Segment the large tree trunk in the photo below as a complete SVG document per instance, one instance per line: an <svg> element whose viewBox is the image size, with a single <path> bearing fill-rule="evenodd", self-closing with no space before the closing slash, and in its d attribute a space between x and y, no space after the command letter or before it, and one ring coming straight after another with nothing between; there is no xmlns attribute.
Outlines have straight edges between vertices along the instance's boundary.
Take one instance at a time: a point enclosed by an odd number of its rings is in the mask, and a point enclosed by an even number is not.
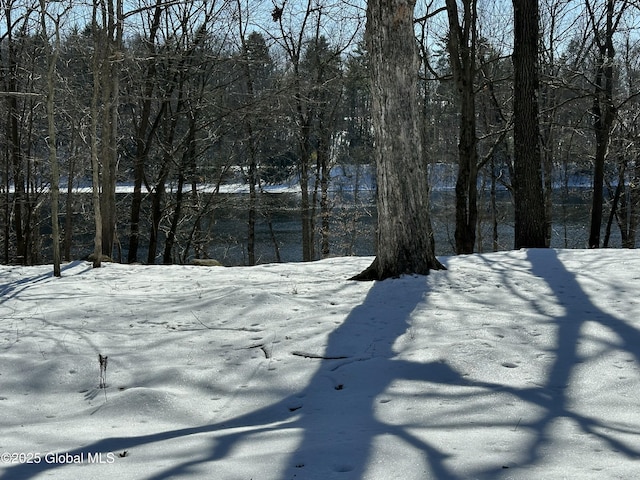
<svg viewBox="0 0 640 480"><path fill-rule="evenodd" d="M116 179L118 159L118 121L120 64L122 59L123 37L123 0L106 0L106 16L103 20L103 35L102 39L105 43L104 57L101 64L102 96L103 109L102 116L102 127L100 159L102 163L101 178L102 249L102 254L111 257L113 253L117 218L116 211Z"/></svg>
<svg viewBox="0 0 640 480"><path fill-rule="evenodd" d="M418 56L413 27L414 0L369 0L367 7L367 25L366 36L370 57L370 67L372 94L372 114L376 147L378 223L377 242L377 255L371 266L353 278L359 280L379 280L407 273L428 274L430 270L444 268L436 258L433 248L429 214L429 191L427 179L427 167L423 159L419 121L420 115L417 97Z"/></svg>
<svg viewBox="0 0 640 480"><path fill-rule="evenodd" d="M102 132L100 148L100 159L102 163L101 178L101 195L100 199L101 203L102 221L102 254L110 258L113 256L113 249L115 233L115 188L116 154L114 141L116 137L114 119L114 107L108 99L105 103L102 120Z"/></svg>
<svg viewBox="0 0 640 480"><path fill-rule="evenodd" d="M103 241L102 250L103 255L110 257L113 255L113 248L115 241L116 211L116 194L117 150L118 92L119 85L117 69L109 61L104 63L109 74L109 78L103 86L103 100L104 108L102 120L102 133L100 154L102 162L101 191L101 207L103 220L102 225L102 237Z"/></svg>
<svg viewBox="0 0 640 480"><path fill-rule="evenodd" d="M514 147L513 186L515 213L515 248L531 247L542 248L546 247L546 219L541 168L541 158L539 138L539 112L537 100L538 92L538 55L539 21L538 0L513 0L514 14L514 49L513 54L514 76Z"/></svg>

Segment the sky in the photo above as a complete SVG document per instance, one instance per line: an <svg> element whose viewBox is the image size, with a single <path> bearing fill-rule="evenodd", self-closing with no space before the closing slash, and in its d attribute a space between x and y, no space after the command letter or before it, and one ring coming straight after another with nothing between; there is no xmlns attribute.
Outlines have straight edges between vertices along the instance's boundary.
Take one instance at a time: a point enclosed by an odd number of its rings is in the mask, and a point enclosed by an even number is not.
<svg viewBox="0 0 640 480"><path fill-rule="evenodd" d="M550 249L439 257L448 270L369 283L347 280L370 264L372 257L342 257L307 263L268 264L251 267L154 266L106 264L98 270L82 260L63 265L63 278L52 278L51 266L0 266L0 479L162 479L213 478L223 480L562 479L629 479L640 473L640 253L635 250L556 250ZM108 358L102 370L99 355Z"/></svg>

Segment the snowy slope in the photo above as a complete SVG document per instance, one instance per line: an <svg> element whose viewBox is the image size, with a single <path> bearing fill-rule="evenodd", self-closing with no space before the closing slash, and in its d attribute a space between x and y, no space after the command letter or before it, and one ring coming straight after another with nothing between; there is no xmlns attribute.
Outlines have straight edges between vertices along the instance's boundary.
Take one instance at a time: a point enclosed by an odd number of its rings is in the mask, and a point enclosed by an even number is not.
<svg viewBox="0 0 640 480"><path fill-rule="evenodd" d="M305 264L284 264L229 268L107 265L94 271L86 261L65 265L62 279L51 278L50 267L0 266L0 479L145 479L200 478L225 480L558 479L628 479L640 476L640 252L629 250L525 250L443 258L447 271L374 283L355 283L346 279L369 265L371 258L338 258ZM106 388L100 388L99 354L107 356Z"/></svg>

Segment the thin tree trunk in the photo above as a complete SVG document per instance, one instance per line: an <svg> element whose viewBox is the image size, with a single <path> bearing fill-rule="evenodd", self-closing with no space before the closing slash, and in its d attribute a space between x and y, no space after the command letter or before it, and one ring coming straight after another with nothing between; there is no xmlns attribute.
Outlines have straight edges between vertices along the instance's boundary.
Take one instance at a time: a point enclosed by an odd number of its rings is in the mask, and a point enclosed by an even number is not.
<svg viewBox="0 0 640 480"><path fill-rule="evenodd" d="M637 228L640 206L640 162L636 161L635 163L634 176L629 187L629 221L628 248L634 248L636 243Z"/></svg>
<svg viewBox="0 0 640 480"><path fill-rule="evenodd" d="M163 205L166 189L166 182L170 172L170 158L165 158L162 165L158 180L153 190L152 195L151 227L147 263L154 264L159 242L160 224L162 219Z"/></svg>
<svg viewBox="0 0 640 480"><path fill-rule="evenodd" d="M253 115L247 115L244 119L244 124L247 136L249 155L248 177L249 185L249 197L247 230L247 245L248 261L249 265L256 265L255 242L255 232L257 212L257 191L256 186L258 182L258 167L256 141L254 134L253 121ZM250 66L249 52L243 29L242 15L239 15L239 20L240 38L242 45L243 64L245 79L245 84L248 103L253 103L255 99L254 79ZM240 5L238 5L238 12L242 11Z"/></svg>
<svg viewBox="0 0 640 480"><path fill-rule="evenodd" d="M300 141L300 164L299 169L300 175L301 197L301 218L302 240L302 247L303 261L309 261L313 260L313 238L312 221L310 209L311 206L309 192L309 125L303 125L301 133L302 137ZM304 116L300 112L299 117L304 121Z"/></svg>
<svg viewBox="0 0 640 480"><path fill-rule="evenodd" d="M603 248L608 248L611 234L611 230L614 218L618 215L618 222L620 229L623 248L625 246L627 234L626 227L626 222L622 219L626 217L626 209L624 205L624 190L625 186L624 181L624 165L621 165L619 170L618 183L614 191L610 213L607 221L603 243Z"/></svg>
<svg viewBox="0 0 640 480"><path fill-rule="evenodd" d="M320 207L321 225L320 229L321 235L321 253L323 258L327 258L330 253L330 209L328 192L329 184L329 178L330 172L328 156L328 152L321 149L318 153L320 161L320 182L321 186Z"/></svg>
<svg viewBox="0 0 640 480"><path fill-rule="evenodd" d="M163 110L160 110L153 125L150 124L151 109L154 90L155 90L156 72L155 44L163 10L162 0L156 0L153 18L150 25L149 34L146 43L150 59L147 64L141 112L138 124L134 123L136 146L134 161L134 187L131 208L129 245L127 262L132 263L137 262L140 239L140 221L142 201L142 188L146 163L151 142Z"/></svg>
<svg viewBox="0 0 640 480"><path fill-rule="evenodd" d="M497 177L495 173L495 159L493 155L491 158L491 176L490 199L491 208L492 228L492 251L497 252L499 248L498 216L497 201Z"/></svg>
<svg viewBox="0 0 640 480"><path fill-rule="evenodd" d="M182 210L183 201L184 195L182 190L185 183L185 177L182 169L180 169L178 176L178 180L176 194L176 203L172 218L171 224L166 238L162 264L169 265L173 263L173 257L172 253L175 243L177 235L177 230Z"/></svg>
<svg viewBox="0 0 640 480"><path fill-rule="evenodd" d="M115 242L116 216L116 178L118 159L118 116L120 77L120 65L122 58L123 30L123 0L106 0L107 5L105 22L106 44L106 55L103 60L101 73L103 82L102 96L104 107L102 129L101 158L103 166L101 180L102 190L101 194L103 220L102 225L102 254L112 257Z"/></svg>
<svg viewBox="0 0 640 480"><path fill-rule="evenodd" d="M195 162L196 148L196 114L190 115L189 125L189 129L186 141L187 147L183 155L181 164L178 174L178 182L176 194L176 203L170 227L165 244L163 259L163 264L169 264L173 263L173 257L172 253L176 240L178 227L182 213L182 209L184 201L184 197L183 188L186 182L185 175L185 168Z"/></svg>
<svg viewBox="0 0 640 480"><path fill-rule="evenodd" d="M4 187L5 191L4 200L4 216L3 220L4 222L4 240L3 251L4 263L8 264L10 255L10 217L11 210L10 205L11 205L10 182L10 166L7 160L5 167L5 182Z"/></svg>
<svg viewBox="0 0 640 480"><path fill-rule="evenodd" d="M166 183L170 173L173 161L174 147L178 118L178 116L168 105L164 110L166 114L163 127L161 146L164 153L160 170L156 184L152 194L151 229L147 264L154 264L159 242L160 224L162 219L163 205L166 189ZM176 112L181 110L183 87L182 83L180 83ZM169 105L169 99L164 102Z"/></svg>
<svg viewBox="0 0 640 480"><path fill-rule="evenodd" d="M102 236L103 242L102 253L110 258L113 254L113 248L115 240L116 208L116 198L115 194L117 161L117 113L115 87L116 80L103 86L103 99L104 105L100 157L102 161L101 190L101 209L103 218L102 227Z"/></svg>
<svg viewBox="0 0 640 480"><path fill-rule="evenodd" d="M22 155L20 147L19 123L18 122L20 114L18 110L17 100L15 96L9 94L8 99L9 106L8 111L8 128L7 137L9 140L9 147L10 157L12 160L14 185L13 206L13 213L16 248L16 258L19 263L23 264L27 263L27 242L24 224L25 208L27 204L27 193L25 187L25 179ZM9 74L10 78L10 92L16 92L16 83L13 77L14 73L12 66ZM14 49L11 45L9 48L10 52ZM10 60L12 65L16 63Z"/></svg>
<svg viewBox="0 0 640 480"><path fill-rule="evenodd" d="M276 262L281 263L281 258L279 246L276 238L272 220L270 215L267 210L266 217L267 224L269 231L270 236L274 249L274 253Z"/></svg>
<svg viewBox="0 0 640 480"><path fill-rule="evenodd" d="M599 49L599 55L594 83L595 89L592 111L596 141L596 148L594 162L593 187L589 244L589 248L599 248L603 215L604 193L604 168L616 111L613 101L614 64L615 50L613 42L614 26L614 6L615 0L607 0L606 13L606 25L605 32L596 31L596 22L592 20L597 45ZM589 3L588 5L592 19L594 15ZM626 2L624 2L621 12L625 8ZM599 40L604 34L604 41Z"/></svg>
<svg viewBox="0 0 640 480"><path fill-rule="evenodd" d="M247 118L246 124L249 146L249 167L248 171L249 189L249 198L247 243L248 261L249 265L256 265L255 242L255 231L257 212L257 191L256 187L258 179L257 154L255 146L255 141L251 121ZM251 97L253 99L253 91L252 82L248 84Z"/></svg>
<svg viewBox="0 0 640 480"><path fill-rule="evenodd" d="M72 126L72 144L71 149L72 153L69 159L68 177L66 194L64 240L63 254L66 262L71 261L71 248L73 240L73 184L75 173L77 146L77 135L75 129L75 123Z"/></svg>
<svg viewBox="0 0 640 480"><path fill-rule="evenodd" d="M47 32L46 9L46 4L45 0L40 0L42 37L43 37L43 48L52 50L46 52L48 63L46 83L46 107L48 130L48 139L49 158L51 173L51 182L50 186L51 204L52 239L53 269L54 276L61 277L60 233L59 222L59 183L60 179L59 164L57 154L57 147L55 117L55 108L54 104L55 96L55 82L56 64L59 53L60 40L58 26L56 23L55 39L54 44L50 46Z"/></svg>
<svg viewBox="0 0 640 480"><path fill-rule="evenodd" d="M467 0L463 1L464 13L463 21L460 25L457 2L453 0L445 0L449 21L449 32L448 47L460 112L458 155L458 172L455 190L456 194L456 221L455 238L456 254L473 253L476 239L476 226L478 215L477 199L478 161L476 128L475 85L476 62L475 58L476 36L476 15L475 0Z"/></svg>
<svg viewBox="0 0 640 480"><path fill-rule="evenodd" d="M90 113L91 123L90 142L92 174L92 199L94 211L94 218L95 230L93 260L93 267L97 268L101 267L102 254L102 222L100 182L100 169L98 155L98 118L99 112L98 105L98 101L101 83L100 64L104 55L102 51L103 45L97 22L97 16L98 6L94 1L92 12L92 26L94 33L93 72L93 88Z"/></svg>
<svg viewBox="0 0 640 480"><path fill-rule="evenodd" d="M159 230L162 217L162 203L164 198L165 188L165 177L163 176L155 186L152 196L151 223L147 261L147 264L151 265L155 264L155 259L159 241Z"/></svg>
<svg viewBox="0 0 640 480"><path fill-rule="evenodd" d="M9 179L12 173L14 191L12 200L10 200L9 188L7 188L7 202L6 219L7 225L5 239L7 246L5 254L8 262L10 256L9 247L11 217L13 217L16 251L16 261L25 265L27 249L23 227L23 213L26 202L25 182L20 144L19 125L20 114L18 109L17 92L17 77L18 65L13 33L14 24L11 7L4 10L6 32L3 38L6 45L6 64L3 72L6 76L6 83L5 88L8 93L6 97L7 105L6 115L7 119L6 128L7 154L7 184L9 185Z"/></svg>

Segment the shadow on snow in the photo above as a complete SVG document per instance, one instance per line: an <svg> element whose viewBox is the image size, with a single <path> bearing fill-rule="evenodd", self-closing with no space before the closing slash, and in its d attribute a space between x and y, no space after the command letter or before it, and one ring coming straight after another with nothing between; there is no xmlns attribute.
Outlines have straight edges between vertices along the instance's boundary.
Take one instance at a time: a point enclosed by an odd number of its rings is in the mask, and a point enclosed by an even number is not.
<svg viewBox="0 0 640 480"><path fill-rule="evenodd" d="M24 277L14 280L16 281L4 282L0 281L0 304L4 303L11 299L16 297L25 289L30 288L39 283L47 280L53 278L53 270L46 273ZM79 260L77 260L61 265L61 272L63 273L68 270L70 270L86 262ZM91 266L87 266L84 271L90 270ZM21 266L16 266L16 268L24 268Z"/></svg>
<svg viewBox="0 0 640 480"><path fill-rule="evenodd" d="M320 365L306 388L274 404L224 422L134 437L106 438L68 453L72 455L116 452L171 439L215 432L210 453L184 462L176 461L176 465L149 478L157 479L188 475L200 464L224 458L239 443L260 432L284 429L296 429L301 432L302 440L290 457L282 479L297 477L312 480L314 474L324 480L348 472L348 478L362 478L370 461L372 441L380 435L396 436L423 453L434 475L441 479L451 476L443 464L443 456L438 450L399 426L386 424L376 419L375 408L380 396L394 380L405 379L429 382L466 383L459 374L444 363L417 363L394 359L393 343L409 328L410 316L416 305L424 300L426 277L406 277L374 283L363 303L354 309L337 329L330 334L326 350L319 361ZM54 464L18 465L8 468L0 479L26 479L61 466ZM391 305L383 303L389 298L395 299Z"/></svg>
<svg viewBox="0 0 640 480"><path fill-rule="evenodd" d="M542 460L544 449L552 438L551 429L555 421L563 418L572 420L582 432L597 437L612 449L630 458L640 459L640 447L633 448L615 438L615 433L633 433L624 428L606 423L603 419L578 413L573 409L568 395L569 387L576 368L587 359L578 352L579 343L583 336L581 332L586 322L596 322L614 332L619 337L619 343L610 348L626 351L634 357L636 364L640 364L640 331L618 318L605 312L594 304L589 296L583 290L574 275L566 269L554 250L540 250L535 249L527 251L527 258L531 265L531 273L544 279L552 291L557 300L565 309L565 315L554 318L556 326L556 356L544 387L513 392L524 400L543 408L544 414L528 426L534 434L531 442L523 452L529 452L524 457L524 464L533 465ZM640 441L640 432L636 429L635 433Z"/></svg>
<svg viewBox="0 0 640 480"><path fill-rule="evenodd" d="M526 254L533 274L544 279L567 313L553 319L557 334L555 357L544 385L522 388L470 380L444 362L421 363L398 359L393 345L411 326L411 314L418 305L428 299L426 277L406 277L374 283L363 303L352 310L345 320L329 337L326 350L319 361L319 367L305 388L271 405L224 422L133 437L106 438L68 453L73 455L128 450L162 441L215 432L209 451L185 461L176 460L175 465L148 478L156 480L198 474L198 465L225 458L239 444L257 433L293 429L301 434L301 439L279 478L283 480L298 478L307 480L339 478L364 479L375 460L375 446L393 439L419 455L424 466L421 478L454 479L463 478L447 460L450 456L443 448L429 443L429 428L413 424L410 428L380 420L377 409L389 388L397 380L410 380L434 384L476 387L464 401L473 401L474 396L498 391L507 393L542 412L532 420L520 425L527 437L510 452L517 460L517 468L544 464L544 450L553 440L550 429L557 419L569 419L584 432L598 437L613 449L631 458L640 458L640 451L620 441L615 435L619 427L606 424L603 419L588 417L572 410L566 388L577 365L583 361L577 350L583 324L588 320L599 322L615 332L621 340L617 348L629 351L640 364L640 332L623 321L599 309L581 288L574 275L567 270L553 250L531 250ZM32 478L59 465L17 465L6 469L0 480ZM464 478L499 478L510 473L498 464L465 472ZM449 429L460 429L460 435L469 427L453 416L445 426ZM391 298L393 304L385 305L385 300ZM422 428L420 435L415 434L416 428ZM423 417L428 418L430 414L426 409Z"/></svg>

